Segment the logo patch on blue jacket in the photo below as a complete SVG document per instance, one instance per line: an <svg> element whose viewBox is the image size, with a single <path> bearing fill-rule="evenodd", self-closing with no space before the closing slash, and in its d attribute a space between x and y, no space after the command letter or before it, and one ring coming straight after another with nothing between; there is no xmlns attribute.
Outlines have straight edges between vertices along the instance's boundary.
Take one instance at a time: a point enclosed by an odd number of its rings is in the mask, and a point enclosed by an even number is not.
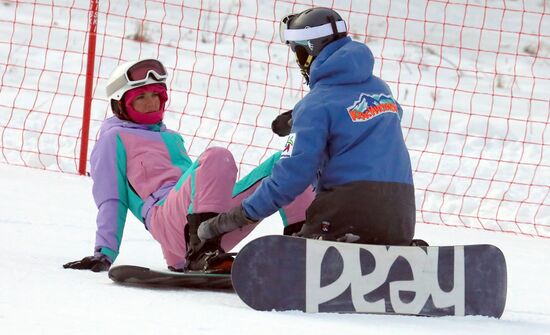
<svg viewBox="0 0 550 335"><path fill-rule="evenodd" d="M281 158L287 158L292 156L296 134L294 133L290 133L292 134L289 134L287 141L285 144L284 148L282 151Z"/></svg>
<svg viewBox="0 0 550 335"><path fill-rule="evenodd" d="M347 107L348 114L353 122L364 122L370 120L379 115L386 113L396 113L398 117L400 117L397 103L391 95L378 94L374 95L368 95L362 92L359 99L355 101L353 105Z"/></svg>

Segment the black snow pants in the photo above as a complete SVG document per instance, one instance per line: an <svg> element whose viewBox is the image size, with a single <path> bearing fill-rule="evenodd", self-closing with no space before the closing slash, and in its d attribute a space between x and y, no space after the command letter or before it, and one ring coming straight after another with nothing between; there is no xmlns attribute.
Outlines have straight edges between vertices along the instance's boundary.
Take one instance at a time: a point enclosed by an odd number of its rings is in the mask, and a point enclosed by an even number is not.
<svg viewBox="0 0 550 335"><path fill-rule="evenodd" d="M338 186L319 192L306 212L306 221L298 235L303 237L335 241L340 240L351 242L370 244L409 245L414 235L415 221L415 201L413 185L398 183L363 181L359 181Z"/></svg>

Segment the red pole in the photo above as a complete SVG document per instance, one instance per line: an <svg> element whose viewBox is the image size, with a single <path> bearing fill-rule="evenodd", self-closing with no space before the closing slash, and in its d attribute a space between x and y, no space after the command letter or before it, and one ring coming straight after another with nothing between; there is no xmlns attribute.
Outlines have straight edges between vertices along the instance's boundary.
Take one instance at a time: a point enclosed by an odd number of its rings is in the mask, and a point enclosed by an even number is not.
<svg viewBox="0 0 550 335"><path fill-rule="evenodd" d="M89 19L89 35L87 59L86 80L85 87L84 104L82 126L82 133L79 164L79 175L86 175L86 169L88 149L89 132L92 98L93 90L94 66L96 43L98 8L98 0L90 0Z"/></svg>

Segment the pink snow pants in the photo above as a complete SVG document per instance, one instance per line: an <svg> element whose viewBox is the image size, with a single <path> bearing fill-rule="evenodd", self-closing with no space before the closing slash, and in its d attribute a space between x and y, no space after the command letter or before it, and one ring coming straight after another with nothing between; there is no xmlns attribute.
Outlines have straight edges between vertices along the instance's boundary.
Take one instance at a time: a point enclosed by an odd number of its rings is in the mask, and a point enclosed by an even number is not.
<svg viewBox="0 0 550 335"><path fill-rule="evenodd" d="M250 187L236 196L232 195L236 180L237 172L237 167L231 152L225 148L213 147L206 150L181 178L162 203L153 206L150 221L150 233L160 243L167 265L176 268L180 268L185 264L186 248L184 230L187 220L186 216L193 213L216 212L216 213L225 212L238 205L259 186L261 179L257 181ZM305 220L305 213L315 196L311 186L288 205L282 208L287 223L291 224ZM251 225L226 234L222 237L222 246L225 250L229 251L252 231L258 225Z"/></svg>

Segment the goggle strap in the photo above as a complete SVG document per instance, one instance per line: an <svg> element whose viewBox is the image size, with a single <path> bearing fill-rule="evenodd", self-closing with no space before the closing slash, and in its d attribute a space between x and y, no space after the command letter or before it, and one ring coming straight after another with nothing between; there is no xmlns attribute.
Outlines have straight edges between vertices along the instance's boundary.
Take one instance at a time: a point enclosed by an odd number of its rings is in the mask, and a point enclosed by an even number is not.
<svg viewBox="0 0 550 335"><path fill-rule="evenodd" d="M308 56L304 65L304 68L309 68L313 60L313 56L308 54Z"/></svg>
<svg viewBox="0 0 550 335"><path fill-rule="evenodd" d="M345 21L335 21L336 32L333 28L333 23L330 22L323 25L314 27L299 29L284 29L284 41L301 41L314 39L323 37L331 35L338 33L347 32L347 29Z"/></svg>
<svg viewBox="0 0 550 335"><path fill-rule="evenodd" d="M109 92L115 92L119 90L121 88L125 86L128 82L126 76L121 76L109 84L106 88L106 91Z"/></svg>

